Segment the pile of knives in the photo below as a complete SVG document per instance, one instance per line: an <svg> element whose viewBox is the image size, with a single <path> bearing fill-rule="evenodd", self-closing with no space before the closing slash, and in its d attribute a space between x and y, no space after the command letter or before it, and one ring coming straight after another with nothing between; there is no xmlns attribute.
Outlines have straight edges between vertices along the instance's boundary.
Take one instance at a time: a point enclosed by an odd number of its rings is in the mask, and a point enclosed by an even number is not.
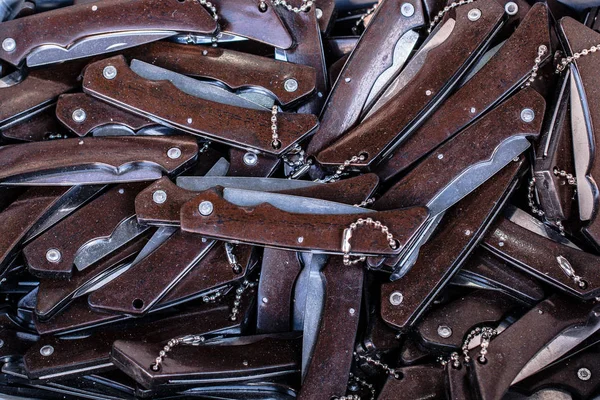
<svg viewBox="0 0 600 400"><path fill-rule="evenodd" d="M0 0L0 209L0 399L274 399L372 400L379 399L537 400L600 399L600 39L599 9L593 3L513 0L337 0Z"/></svg>

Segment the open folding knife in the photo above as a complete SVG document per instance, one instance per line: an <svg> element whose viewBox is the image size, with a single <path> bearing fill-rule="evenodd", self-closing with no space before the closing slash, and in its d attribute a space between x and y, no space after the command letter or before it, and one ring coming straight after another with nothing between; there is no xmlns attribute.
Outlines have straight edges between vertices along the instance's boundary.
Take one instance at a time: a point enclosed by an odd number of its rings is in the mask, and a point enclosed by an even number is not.
<svg viewBox="0 0 600 400"><path fill-rule="evenodd" d="M284 153L292 146L312 131L317 125L316 117L308 114L281 113L277 115L278 142L274 140L271 126L272 111L241 97L226 91L221 92L221 100L212 93L208 93L204 90L194 90L191 94L185 90L199 87L195 84L189 84L193 79L147 64L134 63L130 66L121 55L91 64L86 69L83 86L86 93L137 114L190 133L206 137L239 148L277 155ZM165 99L170 99L166 105Z"/></svg>
<svg viewBox="0 0 600 400"><path fill-rule="evenodd" d="M427 120L398 146L391 157L382 161L376 168L376 172L383 180L387 181L405 171L444 142L449 139L521 88L524 82L531 74L535 58L543 51L540 57L542 62L550 57L550 36L547 6L543 3L536 3L527 14L514 33L502 44L500 48L485 64L445 101L441 105Z"/></svg>
<svg viewBox="0 0 600 400"><path fill-rule="evenodd" d="M598 129L600 122L600 92L597 88L598 82L598 63L599 55L593 51L584 56L574 59L570 66L570 91L571 123L573 139L573 151L575 159L575 175L577 179L577 192L580 220L587 222L582 232L596 249L600 249L600 220L598 216L600 209L600 192L596 183L600 177L600 164L595 161L598 156L597 152L600 136ZM568 17L560 20L560 30L565 40L569 55L583 51L598 43L600 39L599 33Z"/></svg>
<svg viewBox="0 0 600 400"><path fill-rule="evenodd" d="M96 184L143 181L158 179L164 174L174 174L182 171L197 159L198 145L195 138L186 136L152 137L139 137L112 137L56 140L4 146L0 148L0 185L48 186L66 186L86 184Z"/></svg>
<svg viewBox="0 0 600 400"><path fill-rule="evenodd" d="M351 167L367 167L375 164L388 154L397 144L414 131L450 93L471 65L483 52L491 39L502 25L504 10L497 2L489 0L481 0L476 3L472 3L452 9L441 21L417 53L374 105L359 125L344 135L337 141L315 155L317 160L321 165L334 166L343 165L345 161L360 156L360 158L351 163Z"/></svg>
<svg viewBox="0 0 600 400"><path fill-rule="evenodd" d="M106 0L98 3L85 3L29 16L2 23L0 27L0 59L16 66L26 59L29 66L36 66L49 64L111 52L173 36L180 32L188 32L209 36L217 30L217 22L205 8L193 0Z"/></svg>

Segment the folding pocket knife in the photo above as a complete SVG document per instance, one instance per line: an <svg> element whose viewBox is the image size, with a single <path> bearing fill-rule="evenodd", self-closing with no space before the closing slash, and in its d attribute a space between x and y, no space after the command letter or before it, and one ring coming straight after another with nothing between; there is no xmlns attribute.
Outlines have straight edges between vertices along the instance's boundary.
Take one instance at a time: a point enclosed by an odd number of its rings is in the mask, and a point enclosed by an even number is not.
<svg viewBox="0 0 600 400"><path fill-rule="evenodd" d="M423 6L421 1L383 0L377 8L372 21L357 43L333 86L324 108L319 129L311 139L307 149L308 154L316 154L327 147L357 123L371 92L377 93L383 89L386 83L398 74L419 39L419 35L415 30L424 24Z"/></svg>
<svg viewBox="0 0 600 400"><path fill-rule="evenodd" d="M190 94L183 91L188 85L178 85L174 80L187 82L185 76L162 70L171 78L170 82L145 78L134 71L122 56L118 56L91 64L86 70L84 77L84 92L137 114L190 133L206 137L239 148L278 155L283 153L313 130L317 124L316 116L305 114L280 113L276 116L278 139L274 140L271 126L272 112L238 96L233 95L238 103L233 105L206 98L203 91ZM165 99L171 100L165 108ZM227 95L227 101L233 99Z"/></svg>
<svg viewBox="0 0 600 400"><path fill-rule="evenodd" d="M174 174L182 171L197 159L198 145L195 138L183 136L170 136L168 137L112 137L56 140L4 146L0 148L0 185L48 186L63 186L145 181L159 179L164 174Z"/></svg>
<svg viewBox="0 0 600 400"><path fill-rule="evenodd" d="M414 324L445 285L459 269L476 244L518 183L517 177L524 161L520 160L505 167L497 176L485 183L454 207L449 210L442 220L434 236L423 247L414 265L402 278L395 281L381 284L381 316L387 323L396 328L405 330ZM424 275L427 279L423 280Z"/></svg>
<svg viewBox="0 0 600 400"><path fill-rule="evenodd" d="M558 241L544 235L544 231L530 229L531 225L535 226L538 221L524 212L513 212L508 218L500 217L483 241L483 246L506 261L559 290L584 300L592 300L600 295L600 277L597 271L600 264L600 257L583 251L573 245L563 237Z"/></svg>
<svg viewBox="0 0 600 400"><path fill-rule="evenodd" d="M573 139L573 152L575 159L575 174L577 181L577 192L580 220L586 222L586 226L581 231L596 249L600 249L600 223L596 223L600 206L600 192L597 185L597 181L600 177L599 164L595 161L600 137L598 125L600 121L600 91L597 87L598 63L599 55L593 51L588 54L573 60L570 66L570 91L571 123ZM560 31L565 40L569 55L577 53L596 45L600 40L600 33L593 31L577 21L567 17L560 21Z"/></svg>
<svg viewBox="0 0 600 400"><path fill-rule="evenodd" d="M357 157L356 161L349 163L351 167L367 167L375 164L388 154L401 141L414 131L450 93L471 65L483 52L492 38L501 26L504 10L496 1L481 0L476 3L470 3L451 10L432 33L418 52L380 98L360 124L332 144L315 155L317 161L324 166L343 165L345 161Z"/></svg>
<svg viewBox="0 0 600 400"><path fill-rule="evenodd" d="M38 66L122 50L126 48L170 37L180 32L186 32L209 35L216 31L217 23L207 10L196 1L190 0L179 1L175 0L106 0L101 2L76 5L33 15L2 23L0 27L0 41L2 45L0 52L0 59L16 66L26 59L28 66Z"/></svg>
<svg viewBox="0 0 600 400"><path fill-rule="evenodd" d="M291 105L315 91L316 74L314 68L307 65L281 61L218 47L184 45L167 42L156 42L130 50L125 54L129 58L137 59L188 76L218 81L243 96L253 98L259 94L263 94L271 98L271 107L274 101L283 106Z"/></svg>
<svg viewBox="0 0 600 400"><path fill-rule="evenodd" d="M469 79L454 93L417 129L398 146L391 157L383 161L375 170L385 182L405 171L430 152L501 102L520 88L529 77L535 64L534 60L542 51L541 62L549 58L551 52L548 14L547 5L538 2L531 9L515 31L481 69Z"/></svg>
<svg viewBox="0 0 600 400"><path fill-rule="evenodd" d="M112 362L124 372L133 378L144 387L152 388L162 384L179 385L188 384L209 384L213 382L235 382L256 378L265 379L276 376L293 375L299 372L302 337L300 333L289 333L209 339L199 346L188 346L182 345L175 347L163 361L157 371L151 368L162 346L162 344L127 341L115 341L111 356ZM266 347L271 350L264 351Z"/></svg>
<svg viewBox="0 0 600 400"><path fill-rule="evenodd" d="M119 185L106 192L58 223L24 247L23 253L30 271L35 275L43 277L66 278L72 276L72 269L74 265L81 271L145 232L149 227L138 224L135 217L134 202L135 197L145 185L141 183Z"/></svg>

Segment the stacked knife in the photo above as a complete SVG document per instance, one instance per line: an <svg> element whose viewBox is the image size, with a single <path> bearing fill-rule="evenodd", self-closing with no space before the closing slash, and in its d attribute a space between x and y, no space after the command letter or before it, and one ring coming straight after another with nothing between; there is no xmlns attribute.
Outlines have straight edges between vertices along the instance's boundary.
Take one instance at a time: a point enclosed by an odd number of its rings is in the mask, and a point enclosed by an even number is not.
<svg viewBox="0 0 600 400"><path fill-rule="evenodd" d="M425 399L600 399L600 186L600 55L599 9L547 0L382 0L377 3L326 0L33 0L0 2L0 120L0 398L73 399L322 399L326 400Z"/></svg>

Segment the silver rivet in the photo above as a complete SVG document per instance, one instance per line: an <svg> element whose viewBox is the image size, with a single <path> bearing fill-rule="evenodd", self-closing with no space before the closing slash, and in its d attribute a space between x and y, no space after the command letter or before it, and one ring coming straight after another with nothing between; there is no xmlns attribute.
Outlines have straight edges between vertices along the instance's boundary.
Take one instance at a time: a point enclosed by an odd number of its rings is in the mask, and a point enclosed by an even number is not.
<svg viewBox="0 0 600 400"><path fill-rule="evenodd" d="M175 147L171 148L167 151L167 156L171 159L176 159L180 158L182 153L180 149Z"/></svg>
<svg viewBox="0 0 600 400"><path fill-rule="evenodd" d="M470 110L471 113L474 114L476 113L476 109L475 107L471 107Z"/></svg>
<svg viewBox="0 0 600 400"><path fill-rule="evenodd" d="M471 235L471 231L469 230L465 230L465 232L464 232L466 236L470 236Z"/></svg>
<svg viewBox="0 0 600 400"><path fill-rule="evenodd" d="M83 145L84 143L83 139L82 141L81 139L78 143L78 145Z"/></svg>
<svg viewBox="0 0 600 400"><path fill-rule="evenodd" d="M208 55L208 51L207 50L203 50L202 54L205 56Z"/></svg>
<svg viewBox="0 0 600 400"><path fill-rule="evenodd" d="M351 82L351 78L349 77L348 77L344 79L346 83L347 83Z"/></svg>
<svg viewBox="0 0 600 400"><path fill-rule="evenodd" d="M126 191L122 188L118 190L119 195L120 194L124 194L125 192Z"/></svg>
<svg viewBox="0 0 600 400"><path fill-rule="evenodd" d="M472 8L468 13L468 19L473 22L479 20L482 14L481 10L477 8Z"/></svg>
<svg viewBox="0 0 600 400"><path fill-rule="evenodd" d="M300 236L302 237L298 237L297 241L299 242L297 243L303 243L304 241L304 237Z"/></svg>
<svg viewBox="0 0 600 400"><path fill-rule="evenodd" d="M40 354L45 357L51 356L54 352L54 350L53 346L49 345L44 345L40 350Z"/></svg>
<svg viewBox="0 0 600 400"><path fill-rule="evenodd" d="M541 310L538 310L538 312L541 316L543 314L543 310L539 309Z"/></svg>
<svg viewBox="0 0 600 400"><path fill-rule="evenodd" d="M390 295L389 300L392 305L396 306L400 305L403 301L403 296L401 292L395 291Z"/></svg>
<svg viewBox="0 0 600 400"><path fill-rule="evenodd" d="M46 254L46 260L52 263L59 263L62 257L61 252L57 249L49 249Z"/></svg>
<svg viewBox="0 0 600 400"><path fill-rule="evenodd" d="M425 94L428 96L431 96L432 95L432 91L430 90L426 90Z"/></svg>
<svg viewBox="0 0 600 400"><path fill-rule="evenodd" d="M1 338L0 340L0 347L1 349L4 345L4 342Z"/></svg>
<svg viewBox="0 0 600 400"><path fill-rule="evenodd" d="M97 5L93 5L95 6L92 6L92 11L97 11L98 9Z"/></svg>
<svg viewBox="0 0 600 400"><path fill-rule="evenodd" d="M350 315L355 315L356 311L354 308L350 308L349 311Z"/></svg>
<svg viewBox="0 0 600 400"><path fill-rule="evenodd" d="M291 78L289 79L287 79L284 84L284 87L287 92L295 92L298 88L298 83L295 79Z"/></svg>
<svg viewBox="0 0 600 400"><path fill-rule="evenodd" d="M518 162L519 161L519 157L515 157L515 159L514 157L512 161L514 162Z"/></svg>
<svg viewBox="0 0 600 400"><path fill-rule="evenodd" d="M508 2L507 4L506 2L505 9L506 13L511 16L515 15L518 13L519 9L518 5L514 2Z"/></svg>
<svg viewBox="0 0 600 400"><path fill-rule="evenodd" d="M587 381L592 378L590 377L592 376L591 372L588 368L582 367L584 368L580 368L577 372L577 376L580 380L585 381Z"/></svg>
<svg viewBox="0 0 600 400"><path fill-rule="evenodd" d="M266 304L268 303L268 299L267 297L263 297L262 300L263 303Z"/></svg>
<svg viewBox="0 0 600 400"><path fill-rule="evenodd" d="M523 122L529 123L533 121L535 117L535 113L532 109L528 108L526 108L521 111L521 118Z"/></svg>
<svg viewBox="0 0 600 400"><path fill-rule="evenodd" d="M115 78L117 75L117 69L113 66L108 66L104 68L103 72L103 76L107 79L111 80Z"/></svg>
<svg viewBox="0 0 600 400"><path fill-rule="evenodd" d="M504 246L504 242L502 241L501 241L498 243L499 247L503 247Z"/></svg>
<svg viewBox="0 0 600 400"><path fill-rule="evenodd" d="M415 10L414 6L410 3L403 3L401 6L401 14L405 17L410 17L414 15L415 11Z"/></svg>
<svg viewBox="0 0 600 400"><path fill-rule="evenodd" d="M449 326L443 325L439 325L437 331L438 335L442 338L449 338L452 334L452 330Z"/></svg>
<svg viewBox="0 0 600 400"><path fill-rule="evenodd" d="M193 120L192 118L188 118L187 121L188 124L192 124Z"/></svg>
<svg viewBox="0 0 600 400"><path fill-rule="evenodd" d="M198 209L201 215L206 216L211 215L214 209L213 204L209 201L203 201L199 204Z"/></svg>
<svg viewBox="0 0 600 400"><path fill-rule="evenodd" d="M244 360L243 363L244 366L248 366L249 364L247 360Z"/></svg>
<svg viewBox="0 0 600 400"><path fill-rule="evenodd" d="M440 161L441 160L444 158L444 155L440 153L440 155L439 153L437 157Z"/></svg>
<svg viewBox="0 0 600 400"><path fill-rule="evenodd" d="M316 17L317 19L321 19L323 15L323 11L319 8L316 8L315 13L316 13Z"/></svg>
<svg viewBox="0 0 600 400"><path fill-rule="evenodd" d="M85 111L83 109L79 108L79 109L74 110L72 114L72 119L77 123L81 123L85 121L87 116Z"/></svg>
<svg viewBox="0 0 600 400"><path fill-rule="evenodd" d="M162 204L166 202L167 198L167 194L165 191L161 190L158 190L154 192L152 196L153 202L157 204Z"/></svg>
<svg viewBox="0 0 600 400"><path fill-rule="evenodd" d="M12 38L9 37L9 38L4 39L3 43L2 41L2 49L7 52L13 52L16 48L16 41Z"/></svg>
<svg viewBox="0 0 600 400"><path fill-rule="evenodd" d="M207 239L203 237L202 240L201 238L202 243L206 243L207 241Z"/></svg>
<svg viewBox="0 0 600 400"><path fill-rule="evenodd" d="M323 97L323 93L322 92L318 92L317 94L319 98L322 98Z"/></svg>
<svg viewBox="0 0 600 400"><path fill-rule="evenodd" d="M244 154L243 159L244 164L248 165L249 166L254 166L256 165L258 161L258 157L255 153L249 152Z"/></svg>

